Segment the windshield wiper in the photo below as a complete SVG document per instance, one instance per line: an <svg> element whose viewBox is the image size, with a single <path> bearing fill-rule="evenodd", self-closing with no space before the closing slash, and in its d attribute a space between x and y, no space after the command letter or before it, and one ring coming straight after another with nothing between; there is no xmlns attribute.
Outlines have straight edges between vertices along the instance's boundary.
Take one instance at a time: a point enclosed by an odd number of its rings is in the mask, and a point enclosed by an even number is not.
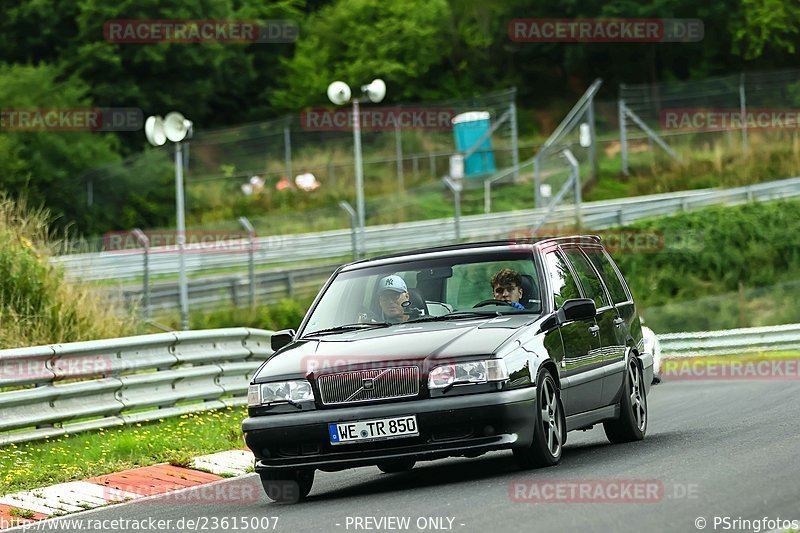
<svg viewBox="0 0 800 533"><path fill-rule="evenodd" d="M376 322L374 323L361 323L347 324L315 331L304 335L303 337L323 334L337 333L357 330L391 326L395 324L384 322Z"/></svg>
<svg viewBox="0 0 800 533"><path fill-rule="evenodd" d="M498 311L460 311L454 312L445 315L437 316L428 316L408 321L404 323L419 322L444 321L454 319L484 317L495 317L503 315Z"/></svg>

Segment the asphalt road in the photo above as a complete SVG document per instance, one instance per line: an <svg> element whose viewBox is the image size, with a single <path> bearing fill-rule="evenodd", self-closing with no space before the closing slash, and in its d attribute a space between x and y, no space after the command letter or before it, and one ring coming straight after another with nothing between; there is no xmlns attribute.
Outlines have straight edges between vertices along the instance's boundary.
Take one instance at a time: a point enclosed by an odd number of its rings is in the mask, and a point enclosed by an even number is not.
<svg viewBox="0 0 800 533"><path fill-rule="evenodd" d="M261 492L256 475L213 484L215 495L197 488L170 498L158 497L50 520L49 531L78 531L80 526L66 522L80 520L84 530L97 528L99 520L142 520L138 524L104 522L105 530L138 531L157 529L164 531L206 530L303 532L308 531L450 531L467 532L552 531L697 531L696 519L706 519L705 531L770 530L762 523L740 528L732 519L800 519L800 381L668 382L651 388L649 432L643 442L620 445L609 445L601 428L570 433L560 466L523 472L516 469L510 452L491 453L475 459L452 459L422 463L409 473L383 474L372 466L338 473L318 473L310 498L300 505L273 505ZM606 503L569 501L574 481L595 497L606 495ZM552 499L546 502L514 502L514 495ZM728 530L723 522L714 527L714 517L729 517ZM172 520L161 527L147 520ZM408 516L408 524L394 521ZM515 493L522 481L525 491Z"/></svg>

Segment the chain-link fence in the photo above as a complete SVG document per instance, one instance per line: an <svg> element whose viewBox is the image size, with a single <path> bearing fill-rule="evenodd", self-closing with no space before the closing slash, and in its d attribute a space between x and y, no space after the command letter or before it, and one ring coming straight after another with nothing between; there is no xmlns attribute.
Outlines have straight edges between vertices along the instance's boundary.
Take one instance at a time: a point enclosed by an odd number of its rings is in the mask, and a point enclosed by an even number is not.
<svg viewBox="0 0 800 533"><path fill-rule="evenodd" d="M621 149L621 169L624 174L629 174L629 157L631 153L657 150L677 160L688 151L716 145L745 154L765 144L785 143L796 139L800 126L800 70L767 71L709 78L704 80L620 86L618 105Z"/></svg>
<svg viewBox="0 0 800 533"><path fill-rule="evenodd" d="M350 216L338 205L342 199L355 204L355 170L352 106L312 109L278 119L206 132L196 123L193 138L184 144L187 229L238 229L237 217L248 216L259 234L282 234L350 227ZM475 150L476 157L490 154L493 163L480 174L466 177L475 180L518 162L518 146L514 89L466 99L408 104L361 104L361 135L367 224L407 220L406 205L417 195L436 195L444 189L440 180L449 173L450 156L466 149L455 142L453 118L466 113L488 113L487 128L492 128L488 140ZM97 233L141 227L170 227L174 216L174 190L173 149L170 145L145 152L122 163L91 170L77 178L86 183L86 218ZM101 238L80 245L81 250L102 250Z"/></svg>

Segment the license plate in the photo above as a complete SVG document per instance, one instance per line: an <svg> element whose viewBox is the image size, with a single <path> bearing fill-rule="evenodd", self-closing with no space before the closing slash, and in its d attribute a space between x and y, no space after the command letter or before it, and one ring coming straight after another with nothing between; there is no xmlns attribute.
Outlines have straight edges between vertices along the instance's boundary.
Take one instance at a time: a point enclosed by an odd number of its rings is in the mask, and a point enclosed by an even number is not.
<svg viewBox="0 0 800 533"><path fill-rule="evenodd" d="M407 416L341 423L329 424L329 432L331 445L380 440L419 435L415 414Z"/></svg>

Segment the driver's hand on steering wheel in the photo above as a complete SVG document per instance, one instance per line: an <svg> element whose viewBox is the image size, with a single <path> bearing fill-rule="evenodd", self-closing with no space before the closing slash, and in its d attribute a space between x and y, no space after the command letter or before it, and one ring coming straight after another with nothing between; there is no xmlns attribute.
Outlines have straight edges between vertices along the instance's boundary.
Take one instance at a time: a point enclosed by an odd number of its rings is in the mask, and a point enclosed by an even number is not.
<svg viewBox="0 0 800 533"><path fill-rule="evenodd" d="M511 306L519 310L524 310L525 308L524 306L517 302L508 302Z"/></svg>

